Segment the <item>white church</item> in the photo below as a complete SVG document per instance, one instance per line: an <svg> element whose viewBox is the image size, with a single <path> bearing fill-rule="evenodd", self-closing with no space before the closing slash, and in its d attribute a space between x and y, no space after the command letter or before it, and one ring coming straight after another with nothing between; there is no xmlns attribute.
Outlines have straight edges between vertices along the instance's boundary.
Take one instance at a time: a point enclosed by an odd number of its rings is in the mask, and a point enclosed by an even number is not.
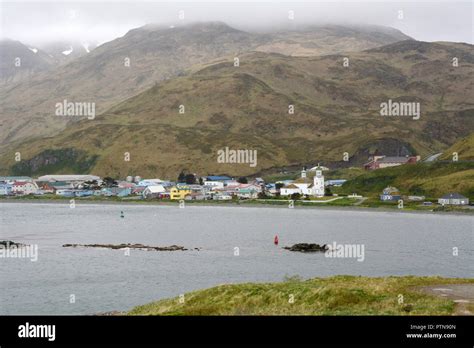
<svg viewBox="0 0 474 348"><path fill-rule="evenodd" d="M312 181L307 177L306 168L303 168L300 178L289 184L284 186L280 190L280 196L290 196L295 193L299 193L301 195L306 195L316 197L323 197L325 192L324 176L322 173L322 169L319 165L313 169L315 169L315 175Z"/></svg>

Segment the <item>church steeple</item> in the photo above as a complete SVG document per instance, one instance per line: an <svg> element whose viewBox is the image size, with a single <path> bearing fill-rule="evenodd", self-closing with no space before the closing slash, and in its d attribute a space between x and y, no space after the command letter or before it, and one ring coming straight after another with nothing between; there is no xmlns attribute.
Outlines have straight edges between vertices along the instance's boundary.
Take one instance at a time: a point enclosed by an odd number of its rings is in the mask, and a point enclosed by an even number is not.
<svg viewBox="0 0 474 348"><path fill-rule="evenodd" d="M322 175L322 167L321 169L319 162L318 165L316 168L316 175L317 177L321 177Z"/></svg>
<svg viewBox="0 0 474 348"><path fill-rule="evenodd" d="M325 192L324 175L323 177L322 171L322 167L321 169L319 162L316 168L316 174L313 179L313 195L317 197L323 197Z"/></svg>
<svg viewBox="0 0 474 348"><path fill-rule="evenodd" d="M307 177L306 174L306 167L304 166L301 172L301 178L306 178Z"/></svg>

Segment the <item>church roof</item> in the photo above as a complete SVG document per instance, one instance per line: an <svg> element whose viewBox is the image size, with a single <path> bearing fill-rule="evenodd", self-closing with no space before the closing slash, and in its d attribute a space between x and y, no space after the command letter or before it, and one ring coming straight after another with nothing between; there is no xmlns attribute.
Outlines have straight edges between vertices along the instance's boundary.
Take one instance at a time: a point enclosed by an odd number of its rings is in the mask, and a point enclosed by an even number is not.
<svg viewBox="0 0 474 348"><path fill-rule="evenodd" d="M307 177L303 178L299 178L295 180L294 179L294 183L309 183L313 181L309 178Z"/></svg>
<svg viewBox="0 0 474 348"><path fill-rule="evenodd" d="M314 171L319 170L323 171L327 171L330 169L327 167L318 165L318 166L313 167L310 169L308 170L310 171Z"/></svg>

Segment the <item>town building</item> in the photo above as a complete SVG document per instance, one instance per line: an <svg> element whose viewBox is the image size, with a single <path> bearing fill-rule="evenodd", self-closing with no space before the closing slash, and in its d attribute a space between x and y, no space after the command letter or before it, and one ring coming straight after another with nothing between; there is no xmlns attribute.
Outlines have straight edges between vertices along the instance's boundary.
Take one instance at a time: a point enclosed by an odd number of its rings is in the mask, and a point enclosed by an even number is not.
<svg viewBox="0 0 474 348"><path fill-rule="evenodd" d="M203 182L204 186L205 186L212 190L221 189L225 188L224 187L224 182L222 181L215 181L207 180Z"/></svg>
<svg viewBox="0 0 474 348"><path fill-rule="evenodd" d="M384 168L397 166L405 164L416 164L420 160L420 156L392 156L378 155L370 156L368 162L364 164L364 169L369 170L374 170Z"/></svg>
<svg viewBox="0 0 474 348"><path fill-rule="evenodd" d="M276 196L278 192L276 188L276 184L274 183L269 183L265 185L265 194L269 196Z"/></svg>
<svg viewBox="0 0 474 348"><path fill-rule="evenodd" d="M312 184L311 180L307 176L306 169L305 166L301 172L301 177L284 186L280 190L280 196L290 196L294 194L307 195L312 194Z"/></svg>
<svg viewBox="0 0 474 348"><path fill-rule="evenodd" d="M33 180L31 177L25 176L0 176L0 182L10 183L11 184L17 181L24 182L33 182Z"/></svg>
<svg viewBox="0 0 474 348"><path fill-rule="evenodd" d="M290 196L294 194L301 194L301 188L296 185L292 184L288 184L280 188L280 195L283 196Z"/></svg>
<svg viewBox="0 0 474 348"><path fill-rule="evenodd" d="M341 186L348 180L345 179L331 179L333 180L329 180L325 181L325 186L329 187L330 186L340 187Z"/></svg>
<svg viewBox="0 0 474 348"><path fill-rule="evenodd" d="M13 193L12 188L13 190L12 184L11 184L4 182L5 183L0 183L0 194L1 196L12 195Z"/></svg>
<svg viewBox="0 0 474 348"><path fill-rule="evenodd" d="M318 197L323 197L325 193L325 185L324 176L322 173L323 169L318 165L318 168L316 168L316 173L313 179L313 196Z"/></svg>
<svg viewBox="0 0 474 348"><path fill-rule="evenodd" d="M293 194L297 194L318 197L323 197L325 192L324 183L324 176L322 173L322 168L316 167L315 174L312 180L307 177L306 168L303 168L300 178L280 188L280 196L290 196Z"/></svg>
<svg viewBox="0 0 474 348"><path fill-rule="evenodd" d="M55 189L56 190L52 185L47 182L36 182L40 191L44 194L50 194L55 193Z"/></svg>
<svg viewBox="0 0 474 348"><path fill-rule="evenodd" d="M204 193L200 192L196 192L192 191L191 193L185 196L185 200L204 200L208 199L208 196Z"/></svg>
<svg viewBox="0 0 474 348"><path fill-rule="evenodd" d="M438 199L438 203L442 205L469 205L469 199L461 194L452 192L445 195Z"/></svg>
<svg viewBox="0 0 474 348"><path fill-rule="evenodd" d="M33 182L29 182L15 181L12 185L12 193L16 195L27 195L36 194L38 191L38 186Z"/></svg>
<svg viewBox="0 0 474 348"><path fill-rule="evenodd" d="M401 195L399 191L396 187L392 187L390 186L385 188L380 196L380 200L383 201L398 201L400 198L401 200Z"/></svg>
<svg viewBox="0 0 474 348"><path fill-rule="evenodd" d="M75 191L71 189L56 189L55 194L59 196L66 197L75 197Z"/></svg>
<svg viewBox="0 0 474 348"><path fill-rule="evenodd" d="M224 186L229 184L233 184L235 181L234 179L228 176L223 175L219 176L213 175L209 175L211 176L206 176L203 181L205 186L206 182L220 182L224 184Z"/></svg>
<svg viewBox="0 0 474 348"><path fill-rule="evenodd" d="M47 183L51 186L52 186L55 191L58 190L73 189L74 187L74 185L72 183L64 181L57 181L49 182L37 181L35 182L39 185L44 185L42 184Z"/></svg>
<svg viewBox="0 0 474 348"><path fill-rule="evenodd" d="M100 190L100 195L109 197L113 196L124 197L129 195L133 192L131 188L111 187L106 187L101 189Z"/></svg>
<svg viewBox="0 0 474 348"><path fill-rule="evenodd" d="M217 193L213 195L213 199L216 200L232 200L232 195L226 192L217 192Z"/></svg>
<svg viewBox="0 0 474 348"><path fill-rule="evenodd" d="M144 186L144 187L156 185L162 185L164 181L160 179L142 179L136 184L139 186Z"/></svg>
<svg viewBox="0 0 474 348"><path fill-rule="evenodd" d="M243 199L254 199L258 198L258 194L263 191L259 185L251 184L241 184L235 189L235 194L238 198Z"/></svg>
<svg viewBox="0 0 474 348"><path fill-rule="evenodd" d="M128 188L132 189L136 187L137 185L135 183L126 181L119 181L118 183L118 187L121 188Z"/></svg>
<svg viewBox="0 0 474 348"><path fill-rule="evenodd" d="M184 185L179 185L172 187L170 191L170 199L173 200L184 200L187 195L191 194L192 191L191 190L188 186Z"/></svg>
<svg viewBox="0 0 474 348"><path fill-rule="evenodd" d="M131 194L134 195L143 196L143 191L147 188L144 186L137 186L133 188L132 187L132 191Z"/></svg>
<svg viewBox="0 0 474 348"><path fill-rule="evenodd" d="M87 197L95 195L93 190L75 190L74 192L74 196L77 197Z"/></svg>
<svg viewBox="0 0 474 348"><path fill-rule="evenodd" d="M166 188L162 185L150 185L145 187L142 193L143 198L147 199L154 198L161 198L164 193L166 193Z"/></svg>
<svg viewBox="0 0 474 348"><path fill-rule="evenodd" d="M73 174L75 175L46 175L38 177L37 181L52 182L64 182L78 184L88 181L101 181L101 178L99 176L91 175L77 175Z"/></svg>

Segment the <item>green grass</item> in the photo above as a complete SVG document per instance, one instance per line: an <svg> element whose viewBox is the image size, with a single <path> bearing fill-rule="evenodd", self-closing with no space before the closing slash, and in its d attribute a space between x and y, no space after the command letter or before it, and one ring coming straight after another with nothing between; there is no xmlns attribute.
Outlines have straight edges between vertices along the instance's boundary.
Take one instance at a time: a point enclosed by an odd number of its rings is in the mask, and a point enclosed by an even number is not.
<svg viewBox="0 0 474 348"><path fill-rule="evenodd" d="M460 140L454 144L441 155L440 159L447 160L452 160L454 151L458 154L458 160L474 160L474 132L468 136Z"/></svg>
<svg viewBox="0 0 474 348"><path fill-rule="evenodd" d="M23 161L19 162L12 166L12 174L20 176L30 176L33 174L42 175L54 172L60 172L64 174L73 173L87 173L94 165L97 159L97 156L92 156L88 157L83 151L70 148L60 148L62 149L48 150L43 151L36 156L35 160Z"/></svg>
<svg viewBox="0 0 474 348"><path fill-rule="evenodd" d="M455 310L453 301L445 298L436 297L420 292L416 287L425 286L458 283L474 283L474 279L461 279L451 278L406 276L400 277L379 277L375 278L355 276L334 276L327 278L318 278L302 281L297 277L290 278L283 282L277 283L256 283L220 285L212 288L191 292L184 295L184 303L180 303L179 298L167 299L136 307L130 311L128 315L451 315ZM399 303L400 294L403 296L403 302ZM294 297L294 302L290 304L290 297Z"/></svg>
<svg viewBox="0 0 474 348"><path fill-rule="evenodd" d="M356 177L365 173L367 172L361 167L348 167L350 168L345 168L341 169L331 170L328 172L324 173L325 176L327 180L336 179L345 179L347 180L352 179Z"/></svg>
<svg viewBox="0 0 474 348"><path fill-rule="evenodd" d="M405 165L366 172L346 182L341 188L337 189L337 193L346 194L356 193L368 196L375 197L381 194L383 189L388 186L394 186L398 188L403 195L422 195L432 199L436 199L449 192L458 192L470 198L474 198L474 163L464 162L462 163L419 163L415 165Z"/></svg>
<svg viewBox="0 0 474 348"><path fill-rule="evenodd" d="M359 201L359 199L356 199L344 197L343 198L326 203L323 205L338 206L351 206Z"/></svg>

